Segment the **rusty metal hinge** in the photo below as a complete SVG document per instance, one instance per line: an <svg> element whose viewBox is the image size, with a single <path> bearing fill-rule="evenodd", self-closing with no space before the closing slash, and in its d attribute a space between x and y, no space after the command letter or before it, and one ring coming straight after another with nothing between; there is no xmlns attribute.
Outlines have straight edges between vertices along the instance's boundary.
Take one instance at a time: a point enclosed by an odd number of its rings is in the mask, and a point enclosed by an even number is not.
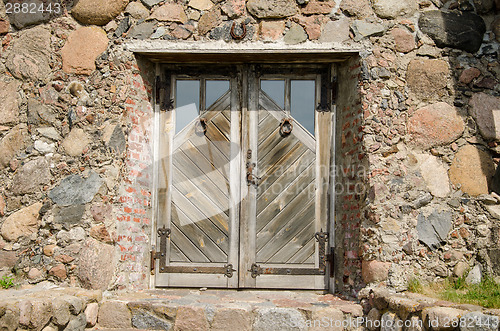
<svg viewBox="0 0 500 331"><path fill-rule="evenodd" d="M159 238L160 248L158 252L153 249L151 252L151 273L154 274L156 267L155 263L157 259L159 262L158 273L188 273L211 274L223 274L230 279L235 271L232 264L227 264L221 267L209 266L166 266L167 240L171 234L171 230L164 226L156 231Z"/></svg>
<svg viewBox="0 0 500 331"><path fill-rule="evenodd" d="M331 104L334 105L335 105L337 101L338 91L338 85L337 76L334 76L332 79L331 86L330 91L331 89Z"/></svg>
<svg viewBox="0 0 500 331"><path fill-rule="evenodd" d="M171 231L170 229L163 226L163 227L158 229L157 232L158 236L160 239L160 250L159 252L155 251L155 247L153 245L151 252L151 260L150 265L151 273L154 273L156 266L156 259L160 260L160 266L164 265L166 256L167 239L170 237Z"/></svg>
<svg viewBox="0 0 500 331"><path fill-rule="evenodd" d="M258 264L254 263L248 271L251 272L251 277L256 278L257 276L266 274L269 275L326 275L326 264L328 261L328 256L326 253L326 248L328 236L328 233L322 231L322 230L316 233L315 237L318 242L319 250L319 266L317 269L309 268L292 268L262 267Z"/></svg>
<svg viewBox="0 0 500 331"><path fill-rule="evenodd" d="M322 84L321 89L321 94L320 101L317 106L316 111L321 112L331 112L331 106L336 104L337 95L338 91L337 77L333 77L331 82L326 81L326 82Z"/></svg>
<svg viewBox="0 0 500 331"><path fill-rule="evenodd" d="M334 277L334 269L335 253L335 249L334 247L330 247L330 253L326 255L326 260L329 264L330 268L329 269L330 277Z"/></svg>
<svg viewBox="0 0 500 331"><path fill-rule="evenodd" d="M174 100L171 97L171 85L169 79L163 81L160 76L156 76L155 85L155 99L156 105L160 105L160 111L169 111L173 109Z"/></svg>

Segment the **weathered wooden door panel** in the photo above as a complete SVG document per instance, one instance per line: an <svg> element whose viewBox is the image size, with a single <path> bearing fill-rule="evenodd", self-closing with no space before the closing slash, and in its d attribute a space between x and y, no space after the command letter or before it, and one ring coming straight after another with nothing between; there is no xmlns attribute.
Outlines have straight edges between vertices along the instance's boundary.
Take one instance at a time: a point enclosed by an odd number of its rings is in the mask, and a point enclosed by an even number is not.
<svg viewBox="0 0 500 331"><path fill-rule="evenodd" d="M268 74L261 74L251 71L254 75L249 78L250 93L249 104L243 127L248 127L248 138L247 145L252 155L248 162L252 166L251 170L256 178L256 183L251 182L247 189L249 198L244 201L244 220L241 226L246 229L246 235L243 239L241 254L244 264L240 263L240 269L246 268L252 271L252 277L244 276L240 277L240 286L245 287L327 289L327 277L324 272L319 270L320 246L326 247L325 241L317 242L318 233L327 231L328 219L320 202L327 194L329 179L324 176L322 166L329 167L330 152L320 146L321 140L315 137L331 133L325 127L318 124L311 126L311 121L300 123L306 118L300 113L299 120L294 117L292 89L293 81L306 81L313 86L312 95L304 96L310 99L312 104L309 112L314 119L316 106L320 99L321 75L313 72L307 75L298 76L286 73ZM264 82L283 90L263 90ZM292 125L291 132L284 131L281 123ZM326 180L326 188L321 182ZM326 158L328 162L321 164Z"/></svg>
<svg viewBox="0 0 500 331"><path fill-rule="evenodd" d="M167 169L164 178L167 193L163 196L159 194L160 216L158 221L160 229L163 225L170 230L166 246L166 265L159 266L156 280L157 286L200 286L233 287L237 286L237 277L232 278L225 275L226 270L234 271L230 265L237 265L238 246L237 241L238 222L237 206L235 202L238 188L231 187L231 181L239 180L239 166L232 159L238 160L239 150L239 117L237 106L236 80L224 77L206 77L202 75L191 76L184 73L169 76L174 104L171 114L161 126L161 133L166 136L164 144L170 155L162 160L161 168ZM226 90L209 92L211 82L228 82ZM175 95L179 99L194 100L190 105L178 104ZM179 89L194 87L194 91Z"/></svg>
<svg viewBox="0 0 500 331"><path fill-rule="evenodd" d="M184 106L175 108L167 114L161 114L163 144L169 155L159 166L160 181L158 193L159 207L159 229L164 226L170 230L166 247L165 271L158 270L156 280L157 286L204 286L217 287L326 289L328 277L325 271L325 262L320 260L326 247L325 238L329 220L326 205L329 180L332 117L330 112L318 114L315 110L320 97L322 75L313 69L298 76L291 72L262 75L257 73L254 67L241 67L237 77L221 78L230 81L230 88L215 97L208 92L207 80L214 79L203 76L171 75L174 96L176 80L194 79L200 87L199 107L199 114L181 128L175 128L176 120ZM305 82L313 87L305 97L314 104L307 114L297 113L294 109L293 81ZM279 80L283 82L283 95L273 90L261 88L262 80ZM293 126L290 133L284 132L281 125L288 122Z"/></svg>

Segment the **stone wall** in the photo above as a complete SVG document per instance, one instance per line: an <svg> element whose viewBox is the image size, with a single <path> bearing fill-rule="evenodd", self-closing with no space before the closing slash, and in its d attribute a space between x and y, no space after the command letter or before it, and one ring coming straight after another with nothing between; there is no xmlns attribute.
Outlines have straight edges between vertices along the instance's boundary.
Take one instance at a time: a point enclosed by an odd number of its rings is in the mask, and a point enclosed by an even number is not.
<svg viewBox="0 0 500 331"><path fill-rule="evenodd" d="M45 12L17 13L13 1L0 2L0 30L2 42L0 57L0 264L3 274L15 269L21 282L35 283L45 279L95 289L149 286L148 255L152 222L151 210L153 115L151 103L155 66L127 50L126 43L132 40L219 41L235 44L230 32L233 22L245 24L247 32L241 44L260 41L288 47L309 41L336 49L356 48L364 50L339 66L338 79L336 177L336 288L340 291L357 290L366 283L384 281L399 290L406 288L406 281L411 275L430 281L454 274L460 276L475 265L488 274L500 269L500 208L498 196L499 180L495 175L500 139L498 64L500 33L499 2L492 0L457 1L431 0L309 0L211 0L168 1L154 0L64 1L30 0Z"/></svg>

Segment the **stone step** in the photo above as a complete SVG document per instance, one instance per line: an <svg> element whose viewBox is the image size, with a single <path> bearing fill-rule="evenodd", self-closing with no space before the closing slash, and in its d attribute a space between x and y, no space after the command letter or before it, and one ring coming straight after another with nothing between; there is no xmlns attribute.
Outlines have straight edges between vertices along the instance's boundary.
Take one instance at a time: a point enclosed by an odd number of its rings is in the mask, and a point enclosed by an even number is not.
<svg viewBox="0 0 500 331"><path fill-rule="evenodd" d="M440 301L417 294L392 292L384 288L364 289L359 294L359 302L343 300L333 295L307 291L253 291L174 289L127 292L113 292L89 291L76 288L57 288L46 284L29 289L0 291L0 330L40 330L44 331L67 330L234 330L422 330L475 330L498 331L500 310L487 309L477 306Z"/></svg>

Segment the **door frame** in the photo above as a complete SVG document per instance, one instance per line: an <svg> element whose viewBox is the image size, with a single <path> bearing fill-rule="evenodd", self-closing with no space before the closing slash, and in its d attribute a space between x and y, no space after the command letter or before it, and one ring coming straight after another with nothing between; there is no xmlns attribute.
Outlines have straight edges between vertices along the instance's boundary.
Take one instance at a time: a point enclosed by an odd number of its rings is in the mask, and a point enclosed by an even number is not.
<svg viewBox="0 0 500 331"><path fill-rule="evenodd" d="M242 125L253 120L249 118L245 121L243 113L251 113L248 108L253 106L249 105L250 94L255 92L257 88L248 85L255 84L249 77L249 70L250 64L232 65L236 68L237 93L231 93L231 114L236 113L238 117L234 122L231 117L231 141L240 141L239 158L230 158L237 161L231 169L231 178L238 178L238 176L233 176L233 172L240 173L238 184L231 181L231 185L238 185L242 190L234 190L235 195L231 194L231 199L239 202L243 190L247 187L244 174L245 170L245 147L249 142L248 137L242 136ZM333 93L327 92L328 104L330 108L328 112L315 112L316 123L329 124L329 133L326 140L321 138L323 142L318 142L320 136L316 141L316 148L326 148L322 145L329 145L328 160L331 170L335 165L335 105L333 101ZM328 247L333 247L334 241L334 217L335 195L333 191L335 176L331 171L322 178L328 178L327 192L321 199L321 204L325 208L316 208L316 217L329 219L326 231L330 233ZM231 235L238 238L236 250L239 261L235 264L239 269L244 268L249 264L242 261L240 253L243 233L251 230L241 225L248 225L242 219L244 209L243 205L232 212L236 221L231 227ZM153 192L152 197L153 215L151 243L153 248L159 246L156 231L158 227L158 163L155 159L153 169ZM169 111L165 112L161 109L169 106L169 100L162 100L161 94L155 93L154 104L155 113L154 126L155 137L159 137L160 127L160 118L168 115ZM233 277L228 287L233 288L253 287L250 281L250 286L241 286L243 275L250 274L246 272L241 272L239 277ZM335 76L335 67L334 63L328 63L328 84L332 83ZM333 275L327 270L325 281L329 290L333 292ZM165 76L165 69L170 65L157 64L156 69L157 77ZM293 64L279 67L304 68L309 68L317 67L317 64ZM153 145L155 156L159 156L160 143L159 139L154 139ZM160 80L156 80L154 90L158 90L165 87ZM156 281L155 272L152 270L151 287L156 287ZM322 187L320 176L317 176L318 187ZM195 68L199 68L202 64L191 64ZM332 88L333 85L325 87L324 83L320 88ZM327 121L321 120L326 116L330 116ZM239 111L233 111L233 107L239 107ZM328 268L333 270L333 265ZM316 255L318 250L316 244ZM215 74L221 71L214 71ZM328 287L328 280L331 281ZM320 101L324 103L325 99Z"/></svg>

